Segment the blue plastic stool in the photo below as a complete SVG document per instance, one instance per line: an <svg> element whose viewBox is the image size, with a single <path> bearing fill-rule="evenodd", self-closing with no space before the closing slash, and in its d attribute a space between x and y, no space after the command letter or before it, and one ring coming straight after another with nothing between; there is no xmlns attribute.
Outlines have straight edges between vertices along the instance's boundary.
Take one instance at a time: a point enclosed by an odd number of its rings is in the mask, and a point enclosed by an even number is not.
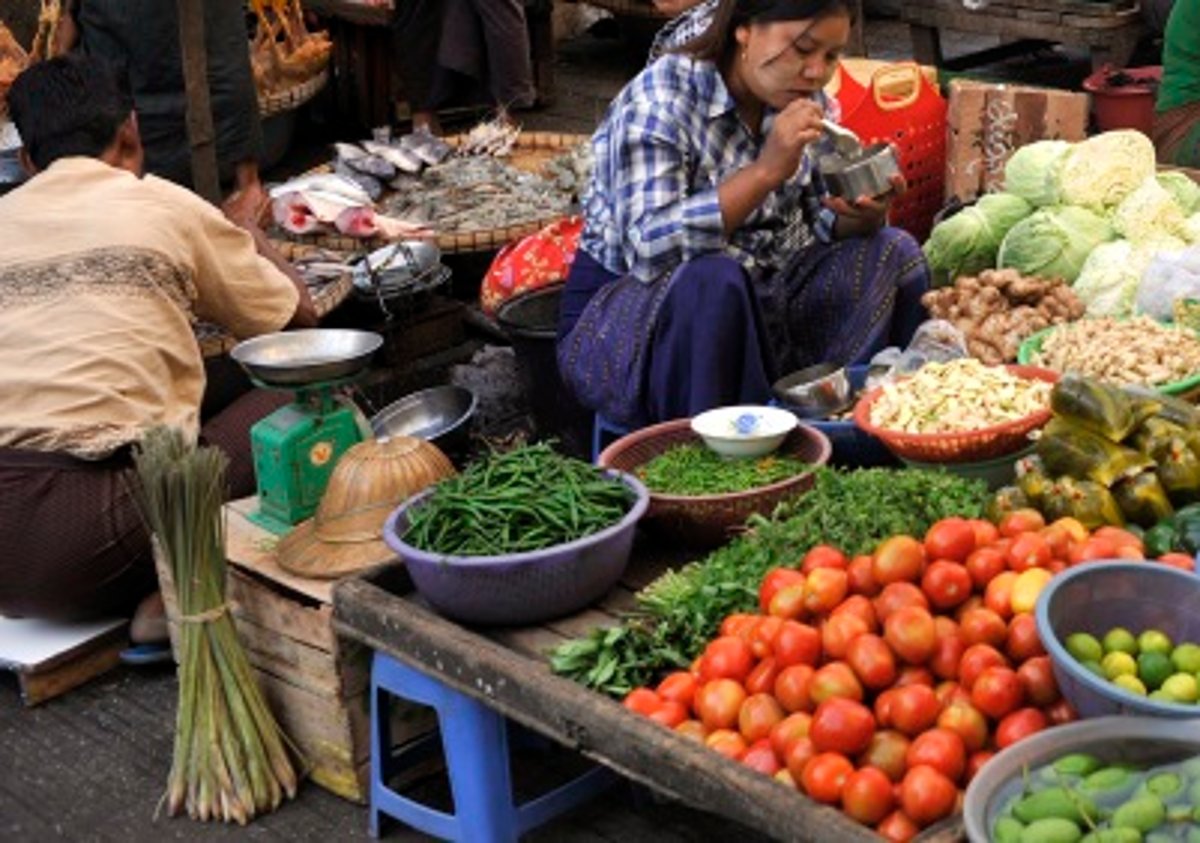
<svg viewBox="0 0 1200 843"><path fill-rule="evenodd" d="M615 774L600 765L543 795L517 806L513 803L507 722L501 714L380 652L374 652L371 683L371 737L369 833L379 838L383 814L425 833L449 840L494 843L517 841L520 835L581 803L619 779ZM455 807L454 814L440 811L396 793L386 784L395 767L408 766L434 753L439 734L427 736L393 757L388 714L389 695L435 708L438 717L439 731Z"/></svg>
<svg viewBox="0 0 1200 843"><path fill-rule="evenodd" d="M594 416L592 442L592 462L596 463L601 452L610 444L617 439L629 433L630 429L621 426L607 419L598 412Z"/></svg>

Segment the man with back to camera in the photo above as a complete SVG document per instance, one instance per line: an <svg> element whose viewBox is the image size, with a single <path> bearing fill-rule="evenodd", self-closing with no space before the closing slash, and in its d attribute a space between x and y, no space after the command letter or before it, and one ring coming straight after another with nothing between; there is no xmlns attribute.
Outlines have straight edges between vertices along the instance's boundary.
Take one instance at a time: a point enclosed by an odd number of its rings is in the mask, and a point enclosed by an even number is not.
<svg viewBox="0 0 1200 843"><path fill-rule="evenodd" d="M8 96L8 108L25 144L21 157L32 178L0 201L0 411L0 615L68 620L135 613L131 635L136 642L166 639L147 532L135 505L132 447L149 427L169 424L222 449L230 458L229 486L234 497L254 490L248 427L279 405L280 396L258 391L247 394L201 426L198 409L205 386L204 368L191 325L197 318L216 322L240 338L317 323L304 282L285 264L276 265L256 252L255 236L185 189L143 172L144 157L131 98L110 66L95 58L67 55L36 64L17 77Z"/></svg>

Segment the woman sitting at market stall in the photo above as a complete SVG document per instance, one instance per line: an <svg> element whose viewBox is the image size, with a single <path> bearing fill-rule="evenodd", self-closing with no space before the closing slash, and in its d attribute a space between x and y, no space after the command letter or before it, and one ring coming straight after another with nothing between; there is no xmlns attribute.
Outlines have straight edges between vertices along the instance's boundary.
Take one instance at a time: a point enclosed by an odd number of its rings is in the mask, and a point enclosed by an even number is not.
<svg viewBox="0 0 1200 843"><path fill-rule="evenodd" d="M17 77L8 96L9 111L25 143L22 155L32 179L0 200L0 510L0 614L61 619L127 614L156 589L148 537L135 503L131 450L147 427L173 425L225 450L231 460L231 492L244 495L254 488L247 428L281 402L276 395L257 391L244 396L198 430L205 369L190 325L195 318L211 319L241 338L316 321L303 281L256 254L254 238L193 193L153 176L142 177L143 153L132 102L107 65L97 59L71 55L36 64ZM150 601L140 617L154 614Z"/></svg>
<svg viewBox="0 0 1200 843"><path fill-rule="evenodd" d="M851 33L851 6L842 0L721 0L711 26L699 39L651 64L618 95L592 140L596 164L584 205L586 225L568 278L560 314L558 356L563 378L581 402L619 424L634 425L691 415L716 405L769 400L772 377L818 361L858 362L889 344L905 344L924 315L919 299L928 285L928 271L918 244L905 232L884 227L888 198L859 197L851 202L827 196L815 166L826 106L823 90ZM903 178L895 178L892 193L904 191Z"/></svg>
<svg viewBox="0 0 1200 843"><path fill-rule="evenodd" d="M1171 10L1164 34L1163 57L1163 78L1158 93L1154 131L1154 140L1160 162L1200 169L1200 0L1176 0Z"/></svg>

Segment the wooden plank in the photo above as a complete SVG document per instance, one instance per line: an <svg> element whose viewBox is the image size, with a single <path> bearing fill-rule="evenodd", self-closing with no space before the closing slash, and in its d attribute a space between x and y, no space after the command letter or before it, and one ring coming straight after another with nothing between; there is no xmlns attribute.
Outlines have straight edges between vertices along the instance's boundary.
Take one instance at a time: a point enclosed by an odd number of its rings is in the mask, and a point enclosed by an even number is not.
<svg viewBox="0 0 1200 843"><path fill-rule="evenodd" d="M88 643L83 647L31 669L22 669L17 671L23 703L27 706L34 706L63 694L114 668L119 662L119 654L127 644L125 629L121 628Z"/></svg>
<svg viewBox="0 0 1200 843"><path fill-rule="evenodd" d="M288 589L326 604L331 602L333 581L307 578L294 576L280 568L276 560L275 547L278 537L250 521L248 516L257 509L257 497L250 497L226 504L224 508L226 516L226 554L229 562L252 571Z"/></svg>
<svg viewBox="0 0 1200 843"><path fill-rule="evenodd" d="M609 628L619 625L621 619L598 609L586 609L579 613L547 622L546 626L550 629L570 638L585 636L597 628Z"/></svg>
<svg viewBox="0 0 1200 843"><path fill-rule="evenodd" d="M257 668L275 675L288 677L290 681L315 693L328 695L336 699L343 699L362 693L369 681L369 655L365 648L358 647L357 657L347 661L339 660L331 653L283 636L235 615L239 638L252 664Z"/></svg>
<svg viewBox="0 0 1200 843"><path fill-rule="evenodd" d="M510 630L489 634L491 638L507 648L529 659L545 669L549 669L547 654L569 638L560 633L546 627L534 627L534 628Z"/></svg>
<svg viewBox="0 0 1200 843"><path fill-rule="evenodd" d="M216 142L208 79L208 65L205 26L204 0L176 0L178 12L179 34L185 91L187 135L190 149L192 185L196 193L215 205L221 201Z"/></svg>
<svg viewBox="0 0 1200 843"><path fill-rule="evenodd" d="M387 573L387 590L366 579L344 581L335 590L334 616L336 629L427 673L452 688L473 697L522 724L681 801L716 812L784 841L838 840L847 842L877 840L870 830L850 820L835 809L822 806L733 761L717 756L701 745L659 727L610 700L559 677L537 671L535 662L395 596L403 591L404 571Z"/></svg>

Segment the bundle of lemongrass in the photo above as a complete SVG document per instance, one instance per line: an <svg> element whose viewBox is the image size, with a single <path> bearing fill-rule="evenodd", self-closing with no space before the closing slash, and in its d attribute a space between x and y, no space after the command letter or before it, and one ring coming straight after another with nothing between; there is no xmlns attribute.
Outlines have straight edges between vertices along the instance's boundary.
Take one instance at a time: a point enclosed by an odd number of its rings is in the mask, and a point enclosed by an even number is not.
<svg viewBox="0 0 1200 843"><path fill-rule="evenodd" d="M136 457L142 508L172 579L178 609L179 689L174 755L165 800L169 815L185 810L192 819L234 821L243 824L295 795L298 780L282 731L264 701L240 643L225 603L226 569L222 510L227 459L217 448L193 446L177 431L159 427L147 433Z"/></svg>

